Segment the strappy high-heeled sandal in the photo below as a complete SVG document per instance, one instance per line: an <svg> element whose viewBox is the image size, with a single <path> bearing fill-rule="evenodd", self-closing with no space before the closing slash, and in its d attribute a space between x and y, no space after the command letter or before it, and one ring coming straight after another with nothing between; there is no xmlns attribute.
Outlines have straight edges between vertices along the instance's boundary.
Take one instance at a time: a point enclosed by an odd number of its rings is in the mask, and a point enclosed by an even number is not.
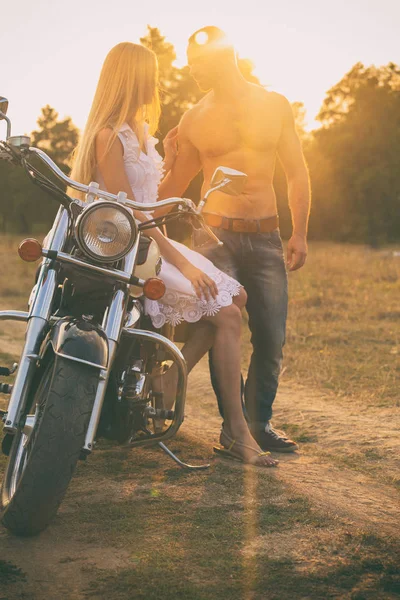
<svg viewBox="0 0 400 600"><path fill-rule="evenodd" d="M220 440L221 446L214 446L214 452L228 458L237 460L243 463L263 467L276 467L279 461L272 459L274 462L266 463L261 459L266 456L270 456L270 452L261 452L256 448L238 441L232 438L222 429L220 436ZM257 453L256 455L246 460L241 453L234 452L234 447L239 448L246 448Z"/></svg>

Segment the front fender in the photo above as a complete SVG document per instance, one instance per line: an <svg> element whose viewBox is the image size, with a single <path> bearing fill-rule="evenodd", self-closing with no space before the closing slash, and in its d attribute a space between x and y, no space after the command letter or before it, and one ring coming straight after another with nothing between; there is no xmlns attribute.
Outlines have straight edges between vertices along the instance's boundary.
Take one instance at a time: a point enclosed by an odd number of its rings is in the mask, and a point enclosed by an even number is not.
<svg viewBox="0 0 400 600"><path fill-rule="evenodd" d="M103 369L106 369L108 364L108 341L105 333L100 326L94 324L82 319L78 319L70 317L66 317L59 320L53 325L46 338L44 345L44 351L51 345L55 354L74 361L79 362Z"/></svg>

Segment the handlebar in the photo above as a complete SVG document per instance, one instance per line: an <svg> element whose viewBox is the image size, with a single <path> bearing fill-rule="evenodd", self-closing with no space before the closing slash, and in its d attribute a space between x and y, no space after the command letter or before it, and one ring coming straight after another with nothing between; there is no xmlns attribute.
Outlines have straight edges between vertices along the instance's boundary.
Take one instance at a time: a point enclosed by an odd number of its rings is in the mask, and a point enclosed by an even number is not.
<svg viewBox="0 0 400 600"><path fill-rule="evenodd" d="M136 210L143 211L144 207L147 212L160 208L176 204L183 204L188 205L188 203L185 199L176 197L154 203L143 205L143 203L135 202L126 198L126 197L121 201L121 195L115 195L98 188L96 191L96 196L113 201L117 201ZM50 168L50 169L57 177L59 179L73 189L86 194L93 190L92 187L75 181L64 174L61 170L44 151L34 147L30 147L29 152L35 155Z"/></svg>
<svg viewBox="0 0 400 600"><path fill-rule="evenodd" d="M219 245L223 245L218 238L206 224L201 214L201 203L200 210L194 209L192 201L184 198L174 197L148 204L139 203L128 199L126 193L120 192L117 196L111 193L100 189L97 183L93 183L86 185L75 181L63 173L63 172L45 152L38 148L25 146L20 148L21 152L24 154L28 152L38 157L54 174L57 178L73 189L93 197L97 197L117 202L136 210L143 211L144 208L147 212L170 206L186 206L193 215L197 217L201 226L207 233L211 239ZM13 152L15 159L15 148Z"/></svg>
<svg viewBox="0 0 400 600"><path fill-rule="evenodd" d="M61 170L50 158L45 152L38 148L30 147L29 149L29 153L34 154L43 162L44 162L57 177L59 179L65 183L70 187L78 191L82 192L87 193L89 187L73 180L64 174Z"/></svg>

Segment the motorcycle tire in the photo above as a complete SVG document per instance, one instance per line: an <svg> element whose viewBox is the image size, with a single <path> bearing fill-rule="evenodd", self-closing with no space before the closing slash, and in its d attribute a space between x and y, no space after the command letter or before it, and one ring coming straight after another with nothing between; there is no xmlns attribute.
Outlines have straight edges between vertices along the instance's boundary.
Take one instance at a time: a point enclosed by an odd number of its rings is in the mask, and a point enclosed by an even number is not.
<svg viewBox="0 0 400 600"><path fill-rule="evenodd" d="M26 536L36 535L45 529L55 516L66 492L82 450L93 406L99 378L99 370L93 367L53 355L47 364L33 398L30 411L36 413L30 417L30 427L21 427L15 435L12 443L1 488L1 523L15 535Z"/></svg>

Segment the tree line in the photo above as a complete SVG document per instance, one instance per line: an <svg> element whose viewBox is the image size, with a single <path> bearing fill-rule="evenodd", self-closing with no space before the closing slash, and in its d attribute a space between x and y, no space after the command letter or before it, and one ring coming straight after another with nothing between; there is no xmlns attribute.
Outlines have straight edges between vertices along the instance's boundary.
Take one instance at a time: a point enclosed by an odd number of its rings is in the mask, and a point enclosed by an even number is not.
<svg viewBox="0 0 400 600"><path fill-rule="evenodd" d="M369 66L357 63L342 79L327 92L318 116L321 127L311 132L306 132L304 106L298 102L292 105L310 173L313 195L310 229L310 239L332 240L367 243L374 247L400 240L400 89L400 67L393 63L381 67ZM0 160L0 231L5 232L35 233L44 231L50 226L58 205L32 184L21 169ZM174 65L176 57L174 48L156 28L149 27L141 42L154 50L158 57L163 107L159 130L159 139L178 123L183 113L196 103L202 96L187 67L179 68ZM64 171L68 173L70 156L79 138L79 132L70 119L59 120L56 110L47 105L38 120L38 129L32 133L32 144L46 151ZM290 236L290 212L288 208L285 176L279 162L274 176L283 237ZM239 68L247 80L258 83L250 60L239 58ZM198 202L201 183L201 174L191 184L186 194Z"/></svg>

